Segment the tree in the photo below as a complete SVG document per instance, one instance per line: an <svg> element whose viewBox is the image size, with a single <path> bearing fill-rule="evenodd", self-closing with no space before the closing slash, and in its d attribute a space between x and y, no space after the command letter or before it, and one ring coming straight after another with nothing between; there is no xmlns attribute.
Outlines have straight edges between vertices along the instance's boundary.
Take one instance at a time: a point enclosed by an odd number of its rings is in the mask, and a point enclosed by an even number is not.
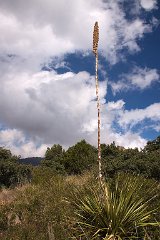
<svg viewBox="0 0 160 240"><path fill-rule="evenodd" d="M44 166L51 168L52 170L58 173L65 173L65 170L63 164L63 160L65 151L63 150L62 146L58 144L54 144L51 148L47 148L47 151L46 151L44 160L41 161L41 165Z"/></svg>
<svg viewBox="0 0 160 240"><path fill-rule="evenodd" d="M101 152L102 158L115 157L121 154L121 152L122 154L124 149L121 147L115 145L115 142L111 143L110 145L102 144L101 145Z"/></svg>
<svg viewBox="0 0 160 240"><path fill-rule="evenodd" d="M64 163L65 169L67 173L72 174L80 174L85 170L90 169L93 164L95 164L97 159L96 154L97 156L97 152L96 148L95 148L89 144L84 140L82 140L73 146L68 149L65 154Z"/></svg>
<svg viewBox="0 0 160 240"><path fill-rule="evenodd" d="M19 164L18 159L19 161L19 157L12 155L11 151L7 149L5 149L1 147L0 150L0 186L4 186L8 187L18 185L16 184L22 183L26 181L30 180L31 176L31 169L30 167Z"/></svg>
<svg viewBox="0 0 160 240"><path fill-rule="evenodd" d="M45 159L48 160L54 161L58 161L63 158L64 152L65 152L62 147L62 146L58 144L54 144L51 148L47 148L47 150L45 154Z"/></svg>
<svg viewBox="0 0 160 240"><path fill-rule="evenodd" d="M158 136L155 140L152 141L148 141L147 144L144 149L145 152L159 151L160 154L160 136Z"/></svg>
<svg viewBox="0 0 160 240"><path fill-rule="evenodd" d="M160 159L159 157L160 153L159 136L158 138L148 143L147 144L144 149L139 151L137 148L133 149L125 149L121 147L117 146L113 144L108 145L104 144L101 145L101 150L103 162L103 168L102 168L105 176L112 177L118 172L128 172L132 173L141 174L146 177L149 178L153 178L159 181L160 177Z"/></svg>
<svg viewBox="0 0 160 240"><path fill-rule="evenodd" d="M7 160L14 162L16 162L20 157L19 155L19 157L12 155L11 151L8 149L6 149L2 147L0 147L0 161L6 160L9 161Z"/></svg>

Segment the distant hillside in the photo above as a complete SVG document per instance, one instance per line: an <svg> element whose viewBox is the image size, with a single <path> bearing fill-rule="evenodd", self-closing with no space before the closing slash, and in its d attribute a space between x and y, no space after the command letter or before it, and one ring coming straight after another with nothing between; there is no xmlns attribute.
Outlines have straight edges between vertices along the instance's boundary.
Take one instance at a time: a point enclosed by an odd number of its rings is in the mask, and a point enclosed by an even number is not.
<svg viewBox="0 0 160 240"><path fill-rule="evenodd" d="M33 166L38 166L40 163L42 159L43 161L43 158L39 157L32 157L28 158L20 159L19 162L21 164L25 164L26 165L31 164Z"/></svg>

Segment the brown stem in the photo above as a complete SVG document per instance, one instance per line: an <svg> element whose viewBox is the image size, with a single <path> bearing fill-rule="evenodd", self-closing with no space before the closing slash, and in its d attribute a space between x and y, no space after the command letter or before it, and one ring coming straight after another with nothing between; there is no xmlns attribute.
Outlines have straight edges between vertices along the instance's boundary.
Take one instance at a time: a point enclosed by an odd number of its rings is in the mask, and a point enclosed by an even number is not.
<svg viewBox="0 0 160 240"><path fill-rule="evenodd" d="M98 156L99 172L99 178L101 185L102 183L102 169L101 164L102 166L101 161L101 148L100 143L101 145L100 140L100 126L101 122L100 117L100 102L99 91L98 76L98 51L95 55L96 59L96 67L95 65L96 74L95 78L96 82L96 91L97 103L98 119Z"/></svg>
<svg viewBox="0 0 160 240"><path fill-rule="evenodd" d="M102 187L103 185L102 172L101 155L101 151L100 134L100 126L101 122L100 117L100 101L99 92L98 75L98 47L99 35L99 31L98 22L95 22L93 34L93 52L95 55L96 60L95 65L95 72L96 88L97 105L98 119L98 156L99 172L99 180Z"/></svg>

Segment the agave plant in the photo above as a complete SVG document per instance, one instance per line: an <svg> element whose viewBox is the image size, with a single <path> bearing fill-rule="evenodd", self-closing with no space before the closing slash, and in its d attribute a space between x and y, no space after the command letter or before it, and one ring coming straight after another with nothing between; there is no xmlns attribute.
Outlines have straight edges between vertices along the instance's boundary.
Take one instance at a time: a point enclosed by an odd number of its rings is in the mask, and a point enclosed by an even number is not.
<svg viewBox="0 0 160 240"><path fill-rule="evenodd" d="M85 235L85 239L121 240L132 239L140 239L138 240L146 239L150 239L146 229L147 226L156 226L160 223L155 222L153 215L157 212L157 208L151 206L151 201L157 197L157 184L153 183L148 189L147 186L147 182L149 181L143 178L129 175L119 175L116 179L114 183L106 183L106 185L102 196L102 191L95 186L90 188L85 188L85 194L78 189L75 192L75 199L74 203L76 207L76 213L79 219L78 224L82 230L82 235ZM145 195L141 193L145 191Z"/></svg>

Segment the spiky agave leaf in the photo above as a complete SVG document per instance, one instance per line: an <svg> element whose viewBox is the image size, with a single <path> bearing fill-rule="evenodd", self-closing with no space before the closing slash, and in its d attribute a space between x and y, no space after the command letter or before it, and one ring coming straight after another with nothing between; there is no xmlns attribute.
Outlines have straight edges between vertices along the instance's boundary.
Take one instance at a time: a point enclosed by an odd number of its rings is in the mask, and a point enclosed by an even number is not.
<svg viewBox="0 0 160 240"><path fill-rule="evenodd" d="M99 239L101 237L100 239L111 240L124 239L138 239L138 235L144 235L144 228L151 225L156 226L160 223L152 222L152 217L157 209L151 208L150 201L156 198L156 191L157 185L153 184L150 189L146 190L146 194L148 190L148 195L142 196L142 192L144 188L147 184L147 180L143 178L129 175L125 175L116 177L114 186L108 183L106 184L107 196L105 190L102 197L100 190L96 187L86 189L86 194L79 193L75 199L76 213L80 220L79 223L83 228L87 232L92 235L92 239Z"/></svg>

